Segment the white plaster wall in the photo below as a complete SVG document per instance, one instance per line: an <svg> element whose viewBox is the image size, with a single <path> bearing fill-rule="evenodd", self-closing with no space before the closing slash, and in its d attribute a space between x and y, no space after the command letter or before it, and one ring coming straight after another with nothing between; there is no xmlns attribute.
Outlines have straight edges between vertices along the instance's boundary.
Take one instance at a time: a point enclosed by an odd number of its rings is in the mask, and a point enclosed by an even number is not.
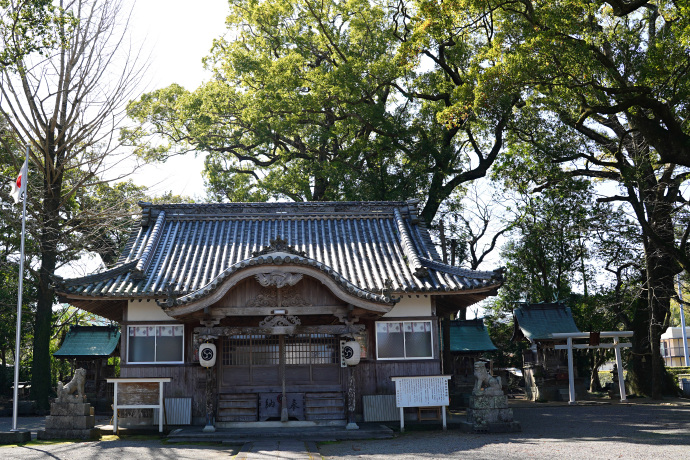
<svg viewBox="0 0 690 460"><path fill-rule="evenodd" d="M154 301L143 301L133 300L128 303L127 321L170 321L174 319L167 315L159 305Z"/></svg>
<svg viewBox="0 0 690 460"><path fill-rule="evenodd" d="M383 317L419 317L432 316L431 299L428 297L412 295L413 296L403 296L401 300L393 308L390 312L386 313Z"/></svg>

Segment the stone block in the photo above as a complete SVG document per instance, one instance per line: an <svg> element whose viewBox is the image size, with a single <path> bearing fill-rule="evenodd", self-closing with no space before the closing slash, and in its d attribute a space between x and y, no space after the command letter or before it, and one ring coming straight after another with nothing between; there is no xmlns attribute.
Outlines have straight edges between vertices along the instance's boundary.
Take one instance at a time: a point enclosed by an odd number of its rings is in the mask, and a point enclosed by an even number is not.
<svg viewBox="0 0 690 460"><path fill-rule="evenodd" d="M28 442L31 440L31 431L17 431L15 432L9 431L5 432L0 432L0 445L11 444L20 444Z"/></svg>
<svg viewBox="0 0 690 460"><path fill-rule="evenodd" d="M508 423L513 421L513 416L512 409L508 408L475 408L477 407L467 409L467 422L477 425L481 425L499 423Z"/></svg>
<svg viewBox="0 0 690 460"><path fill-rule="evenodd" d="M46 416L45 426L46 430L55 430L86 429L92 429L95 425L95 416L90 415L88 416L51 416Z"/></svg>
<svg viewBox="0 0 690 460"><path fill-rule="evenodd" d="M53 402L51 404L50 415L55 416L86 416L93 415L92 413L93 409L89 403L71 403Z"/></svg>
<svg viewBox="0 0 690 460"><path fill-rule="evenodd" d="M494 433L520 432L521 428L519 422L509 422L507 423L490 423L485 425L479 426L474 426L473 429L474 432Z"/></svg>
<svg viewBox="0 0 690 460"><path fill-rule="evenodd" d="M470 407L477 409L489 409L494 407L494 402L493 397L483 396L484 395L478 396L473 396L470 400Z"/></svg>
<svg viewBox="0 0 690 460"><path fill-rule="evenodd" d="M518 432L522 431L519 422L499 423L486 424L482 425L477 425L467 422L461 422L458 426L459 431L469 433L497 433Z"/></svg>
<svg viewBox="0 0 690 460"><path fill-rule="evenodd" d="M497 423L499 420L498 411L491 409L475 409L472 414L473 419L471 421L476 424Z"/></svg>
<svg viewBox="0 0 690 460"><path fill-rule="evenodd" d="M501 422L513 422L513 414L512 409L506 408L508 409L499 409L498 412L498 420Z"/></svg>
<svg viewBox="0 0 690 460"><path fill-rule="evenodd" d="M53 430L37 431L37 439L42 440L67 439L95 440L100 438L100 431L95 428L89 429L75 429Z"/></svg>
<svg viewBox="0 0 690 460"><path fill-rule="evenodd" d="M507 396L503 395L473 395L470 399L470 407L481 409L508 408L508 403Z"/></svg>

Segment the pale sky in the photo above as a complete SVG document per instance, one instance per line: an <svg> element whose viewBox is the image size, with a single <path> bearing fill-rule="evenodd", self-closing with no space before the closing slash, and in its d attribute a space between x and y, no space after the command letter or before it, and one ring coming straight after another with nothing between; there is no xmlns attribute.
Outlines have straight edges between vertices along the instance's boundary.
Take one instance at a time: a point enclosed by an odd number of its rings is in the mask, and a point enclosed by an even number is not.
<svg viewBox="0 0 690 460"><path fill-rule="evenodd" d="M209 54L213 39L221 36L226 32L225 21L228 10L228 0L138 0L125 3L134 6L129 28L134 42L143 44L145 54L151 56L149 70L143 82L143 89L152 90L165 87L176 82L189 90L193 90L210 77L203 69L201 61L203 57ZM162 194L170 190L174 193L194 197L204 196L203 180L201 174L203 167L203 156L188 155L174 158L161 165L150 165L139 169L132 177L135 183L150 187L149 193L153 195Z"/></svg>
<svg viewBox="0 0 690 460"><path fill-rule="evenodd" d="M150 65L140 91L149 91L177 83L192 91L210 77L203 69L201 61L210 51L213 39L224 35L229 0L137 0L125 0L125 11L134 6L129 28L135 46L139 43L143 44L145 55L150 55ZM177 157L159 165L148 165L141 168L130 178L137 184L149 187L149 195L160 195L170 190L175 194L202 198L205 194L201 173L203 169L203 155L195 157L191 153L183 157ZM56 273L67 278L87 275L97 270L101 263L100 258L92 253L67 266L61 267Z"/></svg>

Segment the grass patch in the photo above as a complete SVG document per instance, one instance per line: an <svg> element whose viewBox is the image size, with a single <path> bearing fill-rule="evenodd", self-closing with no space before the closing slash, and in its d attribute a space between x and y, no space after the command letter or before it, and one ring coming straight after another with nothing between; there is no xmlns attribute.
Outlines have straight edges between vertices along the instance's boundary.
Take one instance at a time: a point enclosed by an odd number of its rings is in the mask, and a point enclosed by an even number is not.
<svg viewBox="0 0 690 460"><path fill-rule="evenodd" d="M106 441L104 442L113 441L119 441L120 439L121 438L117 435L101 435L100 441Z"/></svg>
<svg viewBox="0 0 690 460"><path fill-rule="evenodd" d="M70 444L78 442L84 442L79 440L69 440L62 439L58 440L33 440L25 443L0 445L0 448L10 448L28 446L40 446L51 445Z"/></svg>

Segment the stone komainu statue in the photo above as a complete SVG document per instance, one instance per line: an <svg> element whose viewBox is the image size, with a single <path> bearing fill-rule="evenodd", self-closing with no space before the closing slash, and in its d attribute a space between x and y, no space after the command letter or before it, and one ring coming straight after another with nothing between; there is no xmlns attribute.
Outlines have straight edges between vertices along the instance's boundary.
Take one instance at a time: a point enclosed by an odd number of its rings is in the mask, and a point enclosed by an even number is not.
<svg viewBox="0 0 690 460"><path fill-rule="evenodd" d="M475 385L473 391L473 395L503 395L501 384L500 377L493 377L488 373L484 361L475 361L474 367Z"/></svg>
<svg viewBox="0 0 690 460"><path fill-rule="evenodd" d="M86 372L84 368L80 368L75 371L74 376L71 381L64 385L59 380L57 388L57 402L69 402L71 393L78 393L72 399L73 402L75 399L80 402L84 402L84 391Z"/></svg>

